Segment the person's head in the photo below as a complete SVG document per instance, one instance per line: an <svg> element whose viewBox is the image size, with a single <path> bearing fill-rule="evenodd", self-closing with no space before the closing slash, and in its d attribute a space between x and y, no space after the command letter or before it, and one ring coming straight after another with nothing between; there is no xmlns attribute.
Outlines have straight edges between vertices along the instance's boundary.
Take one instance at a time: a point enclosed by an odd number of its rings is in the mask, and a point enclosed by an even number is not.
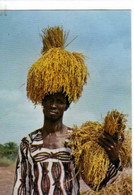
<svg viewBox="0 0 134 195"><path fill-rule="evenodd" d="M68 98L65 94L61 92L62 93L55 93L50 95L50 94L45 96L42 101L43 111L45 118L47 118L53 120L57 120L61 118L62 118L62 117L64 113L68 108L70 104L68 100Z"/></svg>

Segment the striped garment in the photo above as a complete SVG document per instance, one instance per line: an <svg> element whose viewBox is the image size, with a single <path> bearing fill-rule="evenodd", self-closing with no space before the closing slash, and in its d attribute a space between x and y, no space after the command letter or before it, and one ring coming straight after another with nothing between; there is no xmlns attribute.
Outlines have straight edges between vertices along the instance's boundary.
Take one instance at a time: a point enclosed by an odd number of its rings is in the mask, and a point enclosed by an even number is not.
<svg viewBox="0 0 134 195"><path fill-rule="evenodd" d="M19 150L18 158L16 166L16 174L13 192L13 195L80 195L79 177L76 172L71 154L71 150L65 142L65 147L61 148L53 149L48 149L43 146L43 142L42 135L40 130L36 130L23 139L20 145ZM115 167L111 162L105 179L101 186L103 186L112 178L116 175L119 169Z"/></svg>

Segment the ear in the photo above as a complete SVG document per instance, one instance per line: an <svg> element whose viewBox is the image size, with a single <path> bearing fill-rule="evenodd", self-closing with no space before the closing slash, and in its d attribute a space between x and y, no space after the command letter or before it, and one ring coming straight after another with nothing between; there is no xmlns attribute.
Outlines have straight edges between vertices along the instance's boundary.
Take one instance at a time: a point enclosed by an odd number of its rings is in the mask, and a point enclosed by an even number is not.
<svg viewBox="0 0 134 195"><path fill-rule="evenodd" d="M70 106L66 106L65 111L67 111L69 107Z"/></svg>
<svg viewBox="0 0 134 195"><path fill-rule="evenodd" d="M41 105L43 106L44 99L42 99Z"/></svg>
<svg viewBox="0 0 134 195"><path fill-rule="evenodd" d="M66 107L65 111L67 111L71 103L68 99L68 96L66 96Z"/></svg>
<svg viewBox="0 0 134 195"><path fill-rule="evenodd" d="M67 111L71 103L67 102L66 106L65 111Z"/></svg>

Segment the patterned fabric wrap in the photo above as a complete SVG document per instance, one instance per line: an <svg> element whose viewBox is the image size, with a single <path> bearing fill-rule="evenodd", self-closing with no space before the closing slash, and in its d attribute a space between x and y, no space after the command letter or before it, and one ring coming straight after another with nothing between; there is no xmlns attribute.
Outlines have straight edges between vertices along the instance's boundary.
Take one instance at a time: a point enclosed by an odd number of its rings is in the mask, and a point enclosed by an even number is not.
<svg viewBox="0 0 134 195"><path fill-rule="evenodd" d="M53 149L48 149L43 146L43 142L42 135L40 130L36 130L23 139L20 145L16 167L16 172L14 186L13 191L13 195L80 195L79 177L75 168L73 160L71 156L71 149L67 145L68 139L66 140L65 147L61 148ZM119 169L110 163L108 171L105 179L101 186L102 187L114 177L115 177Z"/></svg>
<svg viewBox="0 0 134 195"><path fill-rule="evenodd" d="M71 151L69 147L65 147L56 149L49 149L43 147L43 141L41 133L39 130L36 130L27 137L23 139L20 145L18 158L16 168L16 174L13 195L75 195L79 194L79 179L76 174L73 162L70 155Z"/></svg>

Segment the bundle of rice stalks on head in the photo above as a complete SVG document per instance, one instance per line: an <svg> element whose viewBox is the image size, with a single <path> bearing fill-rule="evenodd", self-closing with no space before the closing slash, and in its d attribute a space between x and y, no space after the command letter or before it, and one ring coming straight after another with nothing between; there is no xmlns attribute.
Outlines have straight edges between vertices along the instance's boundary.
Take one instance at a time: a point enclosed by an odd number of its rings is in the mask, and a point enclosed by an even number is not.
<svg viewBox="0 0 134 195"><path fill-rule="evenodd" d="M120 173L119 177L117 178L115 182L109 185L108 185L104 188L98 192L96 192L90 189L86 191L82 192L81 191L81 195L132 195L132 173L131 169L125 169L124 171Z"/></svg>
<svg viewBox="0 0 134 195"><path fill-rule="evenodd" d="M59 27L50 27L42 31L42 37L43 47L41 52L42 56L31 66L28 73L27 82L27 97L35 104L41 104L44 97L49 94L53 94L59 92L63 92L68 98L69 102L76 102L81 96L83 90L83 86L87 83L87 78L89 74L87 67L85 63L85 57L83 54L75 52L70 52L64 49L77 37L75 37L72 41L67 44L66 43L69 33L63 31L63 28L58 26Z"/></svg>
<svg viewBox="0 0 134 195"><path fill-rule="evenodd" d="M89 185L95 190L98 190L101 182L103 181L107 172L109 164L109 159L105 151L98 143L98 139L101 135L102 136L104 137L103 132L105 132L109 134L115 139L120 139L120 141L123 141L123 134L124 132L126 119L124 115L120 113L116 110L111 111L113 112L108 112L107 116L106 116L103 124L97 122L93 122L89 121L83 124L79 129L77 128L74 130L71 136L72 151L72 155L74 155L75 159L75 163L77 168L79 172L82 176L85 182Z"/></svg>

